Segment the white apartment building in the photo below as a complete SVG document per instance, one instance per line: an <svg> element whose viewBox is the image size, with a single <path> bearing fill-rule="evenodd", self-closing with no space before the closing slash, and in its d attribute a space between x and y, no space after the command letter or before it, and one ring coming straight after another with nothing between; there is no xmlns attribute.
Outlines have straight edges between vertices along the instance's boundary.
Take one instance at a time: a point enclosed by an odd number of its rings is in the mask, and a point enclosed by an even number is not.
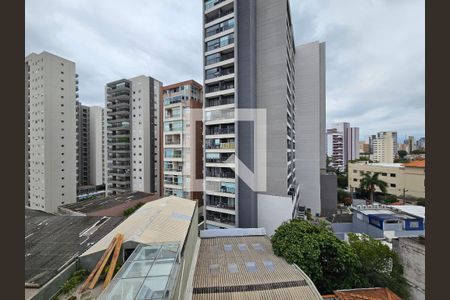
<svg viewBox="0 0 450 300"><path fill-rule="evenodd" d="M119 194L131 191L139 191L160 194L161 169L160 164L161 147L160 142L160 117L161 109L160 94L161 82L151 77L141 75L130 79L123 79L106 84L106 97L108 132L108 165L107 194Z"/></svg>
<svg viewBox="0 0 450 300"><path fill-rule="evenodd" d="M76 166L76 114L77 82L74 62L65 59L44 51L39 54L32 53L25 58L25 80L26 136L25 140L26 164L25 174L26 178L25 198L26 205L33 209L37 209L53 213L57 211L59 205L76 202L77 171Z"/></svg>
<svg viewBox="0 0 450 300"><path fill-rule="evenodd" d="M373 154L373 160L382 163L394 163L394 160L397 154L397 132L392 132L387 131L387 132L378 132L376 138L372 140Z"/></svg>
<svg viewBox="0 0 450 300"><path fill-rule="evenodd" d="M333 124L332 128L327 130L327 156L329 156L331 160L330 165L334 168L344 171L349 161L359 159L359 127L350 127L350 123L346 122L340 122Z"/></svg>

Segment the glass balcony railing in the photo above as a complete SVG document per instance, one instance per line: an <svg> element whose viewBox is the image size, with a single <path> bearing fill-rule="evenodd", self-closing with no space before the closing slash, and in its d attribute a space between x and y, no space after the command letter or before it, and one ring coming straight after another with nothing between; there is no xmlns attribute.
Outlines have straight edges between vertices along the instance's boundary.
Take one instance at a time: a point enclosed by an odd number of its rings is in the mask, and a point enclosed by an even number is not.
<svg viewBox="0 0 450 300"><path fill-rule="evenodd" d="M213 40L206 43L207 52L208 51L209 51L226 46L231 44L234 43L234 34L232 33L230 34Z"/></svg>

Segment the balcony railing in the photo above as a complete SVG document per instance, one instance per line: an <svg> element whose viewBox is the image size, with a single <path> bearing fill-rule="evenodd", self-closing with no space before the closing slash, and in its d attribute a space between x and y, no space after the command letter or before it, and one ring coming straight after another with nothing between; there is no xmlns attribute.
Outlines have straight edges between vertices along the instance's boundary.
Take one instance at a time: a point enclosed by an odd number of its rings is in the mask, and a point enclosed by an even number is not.
<svg viewBox="0 0 450 300"><path fill-rule="evenodd" d="M206 29L205 34L206 37L209 37L224 31L234 28L234 18L227 20L218 24L212 26Z"/></svg>
<svg viewBox="0 0 450 300"><path fill-rule="evenodd" d="M205 0L204 9L207 10L213 8L213 7L218 5L223 2L227 0L207 0L206 2Z"/></svg>
<svg viewBox="0 0 450 300"><path fill-rule="evenodd" d="M212 86L207 86L206 89L206 93L209 93L216 92L229 89L233 89L234 87L234 82L230 82L232 83L221 84Z"/></svg>
<svg viewBox="0 0 450 300"><path fill-rule="evenodd" d="M233 58L234 58L234 52L233 52L222 55L220 54L219 53L207 56L206 59L206 65L208 65L216 63Z"/></svg>
<svg viewBox="0 0 450 300"><path fill-rule="evenodd" d="M217 144L207 144L205 145L206 149L235 149L235 143L221 143Z"/></svg>
<svg viewBox="0 0 450 300"><path fill-rule="evenodd" d="M230 14L234 12L233 6L229 7L231 8L226 7L222 8L221 9L214 12L215 13L207 14L209 15L205 17L205 22L206 24L218 19L225 16Z"/></svg>
<svg viewBox="0 0 450 300"><path fill-rule="evenodd" d="M206 47L207 51L211 51L215 49L221 48L231 44L234 43L234 37L233 33L230 34L208 42L206 43Z"/></svg>
<svg viewBox="0 0 450 300"><path fill-rule="evenodd" d="M230 225L235 226L235 219L234 215L230 215L221 213L211 212L213 211L208 211L207 214L206 219L212 221Z"/></svg>

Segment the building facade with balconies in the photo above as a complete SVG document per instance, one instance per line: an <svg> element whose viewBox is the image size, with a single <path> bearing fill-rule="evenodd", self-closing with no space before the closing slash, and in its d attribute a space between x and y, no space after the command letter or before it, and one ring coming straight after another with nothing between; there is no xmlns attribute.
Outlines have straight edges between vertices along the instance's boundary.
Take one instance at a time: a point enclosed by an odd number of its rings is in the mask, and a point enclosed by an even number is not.
<svg viewBox="0 0 450 300"><path fill-rule="evenodd" d="M161 178L160 155L160 94L161 82L151 77L141 75L130 79L123 79L106 84L106 94L108 145L108 165L107 194L119 194L131 191L140 191L160 195L160 183Z"/></svg>
<svg viewBox="0 0 450 300"><path fill-rule="evenodd" d="M296 111L295 88L296 81L295 64L296 50L294 43L289 1L249 0L206 0L203 7L204 69L204 159L205 165L204 178L204 210L207 228L257 227L264 226L270 231L282 220L289 219L299 198L299 188L296 176ZM265 191L256 191L238 175L238 158L252 173L255 169L255 159L259 156L254 139L262 134L267 136L267 187ZM238 120L239 109L265 109L268 122L266 132L257 132L261 130L252 122ZM283 211L275 225L271 219L270 211L282 207ZM255 174L256 178L265 174Z"/></svg>
<svg viewBox="0 0 450 300"><path fill-rule="evenodd" d="M25 204L31 208L53 213L57 212L57 207L61 205L76 202L77 173L76 168L76 103L78 84L75 68L75 63L45 51L39 54L32 53L25 57L25 119L26 125L25 148L25 196Z"/></svg>
<svg viewBox="0 0 450 300"><path fill-rule="evenodd" d="M199 207L202 207L203 197L202 191L203 167L202 107L203 95L202 93L203 89L202 85L192 80L190 80L162 87L163 107L163 135L162 139L164 152L163 161L163 165L164 183L163 184L164 196L174 195L183 198L195 200L199 202Z"/></svg>

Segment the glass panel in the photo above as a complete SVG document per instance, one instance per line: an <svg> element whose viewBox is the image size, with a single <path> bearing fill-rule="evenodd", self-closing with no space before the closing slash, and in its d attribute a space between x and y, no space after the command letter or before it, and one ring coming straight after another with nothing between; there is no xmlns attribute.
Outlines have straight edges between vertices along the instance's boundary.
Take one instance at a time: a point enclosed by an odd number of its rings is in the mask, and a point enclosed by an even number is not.
<svg viewBox="0 0 450 300"><path fill-rule="evenodd" d="M160 259L175 258L177 253L177 251L172 249L162 249L159 254L158 256L158 260Z"/></svg>
<svg viewBox="0 0 450 300"><path fill-rule="evenodd" d="M274 266L272 261L268 260L264 260L263 263L267 270L272 272L273 271L275 270Z"/></svg>
<svg viewBox="0 0 450 300"><path fill-rule="evenodd" d="M152 277L145 279L144 284L143 284L141 289L136 299L161 299L164 295L164 291L165 291L169 276L163 276L161 277Z"/></svg>
<svg viewBox="0 0 450 300"><path fill-rule="evenodd" d="M136 256L135 260L151 260L155 259L159 249L160 249L160 246L145 246L147 247L143 247Z"/></svg>
<svg viewBox="0 0 450 300"><path fill-rule="evenodd" d="M233 263L228 263L228 269L230 273L237 273L238 271L237 264Z"/></svg>
<svg viewBox="0 0 450 300"><path fill-rule="evenodd" d="M210 265L209 268L210 273L215 274L219 273L219 265L217 264L212 264L214 265Z"/></svg>
<svg viewBox="0 0 450 300"><path fill-rule="evenodd" d="M248 272L255 272L257 271L256 264L255 262L245 262L246 267Z"/></svg>
<svg viewBox="0 0 450 300"><path fill-rule="evenodd" d="M173 261L171 262L161 262L157 261L159 262L155 262L150 271L148 275L149 276L166 276L170 275L171 270L174 263Z"/></svg>
<svg viewBox="0 0 450 300"><path fill-rule="evenodd" d="M153 261L135 261L130 264L130 266L123 276L122 278L142 277L146 276L151 266Z"/></svg>
<svg viewBox="0 0 450 300"><path fill-rule="evenodd" d="M111 292L107 297L108 300L133 300L138 292L144 280L144 278L133 278L129 279L124 279L120 280Z"/></svg>
<svg viewBox="0 0 450 300"><path fill-rule="evenodd" d="M230 244L224 244L224 251L227 252L231 252L232 250L232 245Z"/></svg>
<svg viewBox="0 0 450 300"><path fill-rule="evenodd" d="M257 243L256 244L252 244L252 247L257 251L262 251L264 250L262 246L260 245L262 244Z"/></svg>
<svg viewBox="0 0 450 300"><path fill-rule="evenodd" d="M248 249L247 245L245 244L238 244L239 250L242 251L247 251Z"/></svg>

